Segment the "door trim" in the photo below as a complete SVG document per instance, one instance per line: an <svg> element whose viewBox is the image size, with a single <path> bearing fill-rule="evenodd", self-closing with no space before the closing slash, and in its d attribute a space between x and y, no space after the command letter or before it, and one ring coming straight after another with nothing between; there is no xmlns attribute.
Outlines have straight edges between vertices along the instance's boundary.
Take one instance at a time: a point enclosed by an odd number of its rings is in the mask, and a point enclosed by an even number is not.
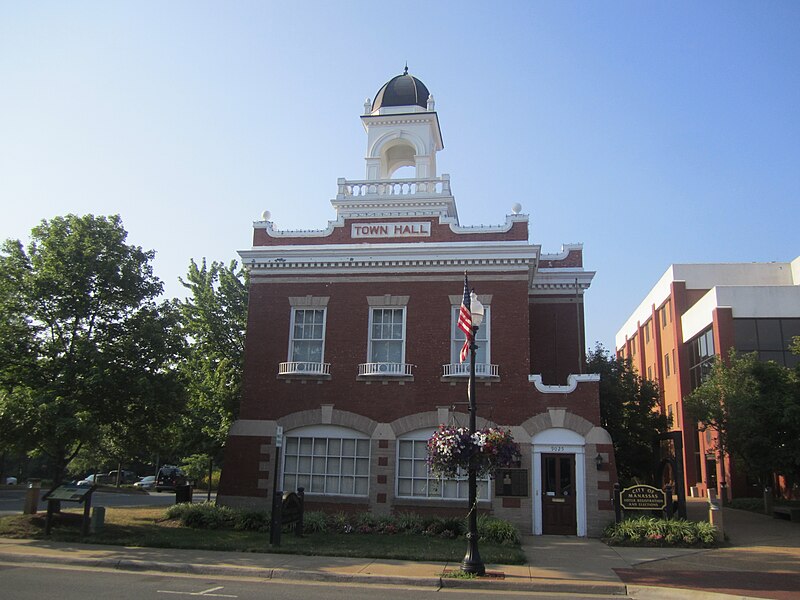
<svg viewBox="0 0 800 600"><path fill-rule="evenodd" d="M586 493L585 446L581 444L566 444L552 443L548 441L547 443L532 443L532 465L533 469L532 482L533 504L533 535L542 535L543 525L541 490L541 460L542 454L575 454L576 515L576 536L581 537L586 537ZM577 434L571 431L572 442Z"/></svg>

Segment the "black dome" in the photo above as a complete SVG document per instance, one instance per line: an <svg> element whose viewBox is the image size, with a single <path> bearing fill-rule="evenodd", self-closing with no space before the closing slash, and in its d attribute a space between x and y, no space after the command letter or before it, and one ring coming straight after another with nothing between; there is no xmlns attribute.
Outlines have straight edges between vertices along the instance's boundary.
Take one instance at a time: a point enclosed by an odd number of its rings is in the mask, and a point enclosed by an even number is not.
<svg viewBox="0 0 800 600"><path fill-rule="evenodd" d="M408 74L406 69L404 74L396 76L383 85L377 93L372 105L372 112L382 107L407 106L416 105L427 109L427 101L430 94L426 86L418 79Z"/></svg>

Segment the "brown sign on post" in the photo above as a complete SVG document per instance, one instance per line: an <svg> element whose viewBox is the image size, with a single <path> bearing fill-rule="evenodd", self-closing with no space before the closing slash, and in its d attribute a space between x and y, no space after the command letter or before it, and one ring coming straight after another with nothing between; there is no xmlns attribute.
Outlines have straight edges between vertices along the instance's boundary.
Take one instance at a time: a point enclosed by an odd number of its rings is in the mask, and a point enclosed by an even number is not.
<svg viewBox="0 0 800 600"><path fill-rule="evenodd" d="M666 507L666 494L661 489L647 485L636 485L623 489L620 494L620 501L621 507L625 510L664 510Z"/></svg>

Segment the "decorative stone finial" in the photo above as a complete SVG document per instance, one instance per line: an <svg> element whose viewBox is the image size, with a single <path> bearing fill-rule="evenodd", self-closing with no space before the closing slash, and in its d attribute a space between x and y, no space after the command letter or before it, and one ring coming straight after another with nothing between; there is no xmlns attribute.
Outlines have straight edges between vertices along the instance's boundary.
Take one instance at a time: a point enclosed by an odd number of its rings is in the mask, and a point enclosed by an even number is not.
<svg viewBox="0 0 800 600"><path fill-rule="evenodd" d="M371 100L368 96L365 100L364 105L364 114L366 115L370 113L372 104Z"/></svg>
<svg viewBox="0 0 800 600"><path fill-rule="evenodd" d="M404 75L407 75L408 73L408 68L407 61L406 61L404 69Z"/></svg>
<svg viewBox="0 0 800 600"><path fill-rule="evenodd" d="M430 94L427 100L427 109L429 112L433 112L435 107L435 103L434 98L432 94Z"/></svg>

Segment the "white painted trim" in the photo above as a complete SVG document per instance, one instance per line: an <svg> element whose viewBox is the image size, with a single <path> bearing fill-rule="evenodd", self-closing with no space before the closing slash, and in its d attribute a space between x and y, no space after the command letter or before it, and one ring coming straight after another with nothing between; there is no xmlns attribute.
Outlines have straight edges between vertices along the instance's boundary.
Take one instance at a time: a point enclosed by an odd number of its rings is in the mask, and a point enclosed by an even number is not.
<svg viewBox="0 0 800 600"><path fill-rule="evenodd" d="M543 383L542 374L533 374L528 377L529 382L533 382L537 390L542 393L565 394L572 393L577 387L578 383L591 382L600 381L600 374L570 374L567 379L567 385L547 385Z"/></svg>
<svg viewBox="0 0 800 600"><path fill-rule="evenodd" d="M540 433L532 437L532 459L533 473L532 477L533 511L533 535L542 535L543 525L541 490L541 460L542 454L574 454L575 463L576 509L576 533L578 537L587 537L585 451L585 441L581 444L571 444L577 434L572 430L553 428ZM537 436L547 433L555 442L549 440L546 444L538 443ZM563 434L566 443L559 443L558 437L553 438L551 436L559 433ZM554 451L552 446L560 446L558 450Z"/></svg>
<svg viewBox="0 0 800 600"><path fill-rule="evenodd" d="M563 260L567 258L570 252L574 250L583 250L583 243L571 243L567 244L562 244L560 253L548 254L541 254L541 260L558 261Z"/></svg>

